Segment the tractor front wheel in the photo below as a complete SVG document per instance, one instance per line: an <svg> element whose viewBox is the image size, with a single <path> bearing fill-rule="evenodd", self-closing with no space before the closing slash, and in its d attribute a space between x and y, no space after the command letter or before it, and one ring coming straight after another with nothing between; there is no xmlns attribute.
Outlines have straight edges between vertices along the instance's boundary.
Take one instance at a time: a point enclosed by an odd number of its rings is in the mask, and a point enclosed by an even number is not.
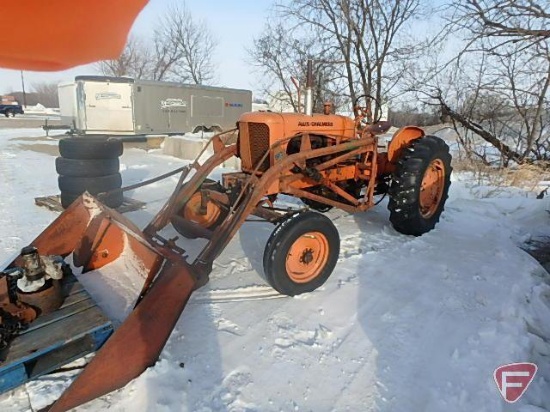
<svg viewBox="0 0 550 412"><path fill-rule="evenodd" d="M389 192L391 197L388 206L390 213L390 220L395 229L401 233L409 235L419 236L431 230L439 220L447 198L450 185L451 165L451 156L447 144L440 138L433 136L426 136L412 142L410 146L404 149L394 174Z"/></svg>
<svg viewBox="0 0 550 412"><path fill-rule="evenodd" d="M336 264L339 255L340 239L336 228L330 219L319 213L307 211L295 214L284 220L274 231L269 239L264 252L263 262L264 270L267 280L272 287L282 294L292 296L313 291L325 283L331 274Z"/></svg>

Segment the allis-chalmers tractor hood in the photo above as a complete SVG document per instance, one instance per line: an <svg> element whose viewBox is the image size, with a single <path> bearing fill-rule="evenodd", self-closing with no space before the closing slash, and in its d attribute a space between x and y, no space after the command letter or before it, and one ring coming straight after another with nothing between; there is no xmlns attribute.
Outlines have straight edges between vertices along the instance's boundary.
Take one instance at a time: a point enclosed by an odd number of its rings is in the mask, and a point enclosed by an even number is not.
<svg viewBox="0 0 550 412"><path fill-rule="evenodd" d="M270 131L280 137L286 137L301 133L314 131L327 135L343 135L352 139L355 135L354 122L351 118L345 116L335 115L314 114L310 116L304 114L294 113L256 112L252 112L243 114L238 121L242 122L266 124L269 127Z"/></svg>

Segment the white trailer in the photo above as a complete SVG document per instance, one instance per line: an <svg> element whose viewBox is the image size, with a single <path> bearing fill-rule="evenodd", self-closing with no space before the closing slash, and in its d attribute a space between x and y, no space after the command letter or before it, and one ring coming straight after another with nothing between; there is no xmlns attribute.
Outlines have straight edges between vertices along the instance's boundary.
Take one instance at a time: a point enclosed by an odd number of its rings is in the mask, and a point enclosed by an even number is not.
<svg viewBox="0 0 550 412"><path fill-rule="evenodd" d="M76 134L109 134L132 135L155 134L172 134L203 130L208 131L231 129L241 114L252 110L252 91L246 90L155 81L136 80L129 78L94 76L77 76L74 82L60 84L58 90L62 123L69 126Z"/></svg>

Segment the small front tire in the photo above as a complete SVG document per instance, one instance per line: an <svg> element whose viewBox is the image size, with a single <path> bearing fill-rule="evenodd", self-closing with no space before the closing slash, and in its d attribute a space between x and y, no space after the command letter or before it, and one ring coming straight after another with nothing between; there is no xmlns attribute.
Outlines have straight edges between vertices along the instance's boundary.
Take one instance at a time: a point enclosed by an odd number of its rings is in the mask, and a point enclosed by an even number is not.
<svg viewBox="0 0 550 412"><path fill-rule="evenodd" d="M339 255L340 240L338 231L330 219L319 213L307 211L308 212L297 213L284 220L274 231L269 239L264 252L264 271L268 282L276 290L282 294L292 296L313 291L325 283L334 269Z"/></svg>

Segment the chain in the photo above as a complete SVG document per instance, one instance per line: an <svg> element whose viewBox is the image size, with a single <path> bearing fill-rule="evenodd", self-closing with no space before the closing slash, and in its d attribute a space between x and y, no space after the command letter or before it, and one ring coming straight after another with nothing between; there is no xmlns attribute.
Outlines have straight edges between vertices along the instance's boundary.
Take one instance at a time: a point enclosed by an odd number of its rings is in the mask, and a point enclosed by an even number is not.
<svg viewBox="0 0 550 412"><path fill-rule="evenodd" d="M0 307L0 361L4 359L4 355L2 352L6 349L13 338L20 331L25 329L29 326L5 310ZM8 276L2 273L0 277L5 276L8 287L8 293L10 301L15 302L17 301L17 281L14 277Z"/></svg>
<svg viewBox="0 0 550 412"><path fill-rule="evenodd" d="M27 328L27 325L20 321L14 316L0 308L0 351L3 351L9 344L12 339L18 332Z"/></svg>

